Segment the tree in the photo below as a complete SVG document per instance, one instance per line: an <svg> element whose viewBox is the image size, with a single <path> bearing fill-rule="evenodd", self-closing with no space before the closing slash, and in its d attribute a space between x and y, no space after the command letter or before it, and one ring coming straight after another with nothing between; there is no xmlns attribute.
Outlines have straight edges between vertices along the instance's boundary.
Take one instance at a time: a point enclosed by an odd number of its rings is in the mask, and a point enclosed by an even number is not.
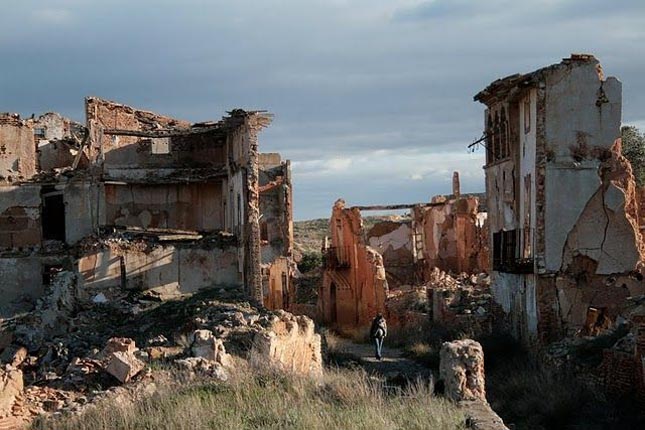
<svg viewBox="0 0 645 430"><path fill-rule="evenodd" d="M621 128L622 148L622 153L630 162L632 166L633 172L636 182L639 187L645 186L645 134L641 133L635 126L624 126Z"/></svg>
<svg viewBox="0 0 645 430"><path fill-rule="evenodd" d="M309 253L304 253L301 260L298 264L298 268L302 273L306 273L312 271L321 267L323 262L322 254L319 252L307 252Z"/></svg>

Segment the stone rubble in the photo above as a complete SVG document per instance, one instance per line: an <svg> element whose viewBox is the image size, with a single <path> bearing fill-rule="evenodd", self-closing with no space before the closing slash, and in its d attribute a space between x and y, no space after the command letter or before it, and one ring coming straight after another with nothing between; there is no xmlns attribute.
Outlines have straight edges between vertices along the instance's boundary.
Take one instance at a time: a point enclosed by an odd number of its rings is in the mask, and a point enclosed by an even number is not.
<svg viewBox="0 0 645 430"><path fill-rule="evenodd" d="M323 365L321 351L321 336L315 333L315 327L313 321L305 316L295 316L283 311L277 311L276 315L271 319L267 330L256 334L250 355L251 363L263 367L267 364L279 369L314 377L321 377L323 370Z"/></svg>
<svg viewBox="0 0 645 430"><path fill-rule="evenodd" d="M206 360L215 362L223 366L228 366L230 363L230 358L226 351L223 343L221 339L216 338L210 330L196 330L192 335L191 352L193 357L202 358Z"/></svg>
<svg viewBox="0 0 645 430"><path fill-rule="evenodd" d="M149 385L160 371L149 363L161 362L169 364L181 379L208 378L225 382L229 377L229 372L238 362L259 356L262 364L281 362L281 369L315 375L322 373L321 344L312 321L303 317L295 317L283 311L276 312L256 308L247 302L241 292L217 289L175 301L161 302L145 294L134 295L127 291L109 290L102 291L109 299L105 304L92 301L98 292L91 290L81 296L73 296L70 306L60 310L66 317L64 331L54 327L32 325L41 319L40 314L27 314L0 321L0 358L11 371L4 380L11 381L2 391L3 399L8 399L4 418L0 418L0 427L11 420L26 422L40 414L77 413L102 398L128 392L134 387ZM19 374L24 376L24 391L16 381ZM257 348L263 339L270 339L266 348ZM47 297L42 302L53 303Z"/></svg>
<svg viewBox="0 0 645 430"><path fill-rule="evenodd" d="M482 346L476 341L468 339L449 342L445 342L442 346L440 353L440 379L444 381L445 391L445 396L454 401L469 400L486 400L484 366L484 358Z"/></svg>
<svg viewBox="0 0 645 430"><path fill-rule="evenodd" d="M23 375L22 371L15 368L8 364L4 369L0 368L0 417L4 417L10 414L17 400L22 393L24 388Z"/></svg>
<svg viewBox="0 0 645 430"><path fill-rule="evenodd" d="M105 369L108 373L116 378L122 383L127 383L135 376L144 369L145 364L134 355L134 353L117 351L112 354L107 366Z"/></svg>

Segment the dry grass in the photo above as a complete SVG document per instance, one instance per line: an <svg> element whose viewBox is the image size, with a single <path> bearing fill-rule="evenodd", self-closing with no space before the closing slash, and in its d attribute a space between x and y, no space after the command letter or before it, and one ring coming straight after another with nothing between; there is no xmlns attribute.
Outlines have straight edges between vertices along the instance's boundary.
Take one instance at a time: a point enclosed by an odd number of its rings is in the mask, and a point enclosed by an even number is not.
<svg viewBox="0 0 645 430"><path fill-rule="evenodd" d="M216 383L185 385L179 390L168 389L135 404L118 404L108 401L89 410L80 416L53 420L41 420L34 425L34 429L70 430L167 429L307 429L462 429L464 417L451 403L433 396L428 388L421 384L413 385L397 395L388 395L381 382L370 379L363 370L329 370L321 382L281 374L246 370L237 372L228 383Z"/></svg>
<svg viewBox="0 0 645 430"><path fill-rule="evenodd" d="M438 369L440 362L440 345L433 345L423 342L416 342L405 348L405 355L409 358L429 368Z"/></svg>

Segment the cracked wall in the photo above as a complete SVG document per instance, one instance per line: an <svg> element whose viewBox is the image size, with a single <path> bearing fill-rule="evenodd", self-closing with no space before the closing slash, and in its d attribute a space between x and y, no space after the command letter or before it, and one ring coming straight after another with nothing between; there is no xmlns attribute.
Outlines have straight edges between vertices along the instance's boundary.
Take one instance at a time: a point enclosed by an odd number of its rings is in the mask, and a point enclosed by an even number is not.
<svg viewBox="0 0 645 430"><path fill-rule="evenodd" d="M583 327L590 305L608 308L615 317L630 290L635 290L634 282L627 282L643 259L635 192L630 169L614 142L620 133L621 83L614 77L606 78L598 61L592 55L574 54L561 62L527 74L510 76L493 82L474 98L486 104L486 143L493 148L506 139L510 149L493 160L496 151L488 149L485 169L493 260L492 289L495 298L507 314L510 325L517 336L527 341L546 340L577 332ZM489 120L505 108L510 122L504 128Z"/></svg>
<svg viewBox="0 0 645 430"><path fill-rule="evenodd" d="M559 312L565 332L570 334L585 329L590 309L600 310L613 323L622 314L629 298L645 294L641 273L645 259L645 247L639 226L639 210L635 184L630 163L621 155L621 147L619 138L612 147L607 159L602 162L599 169L600 184L587 203L566 239L562 255L562 267L555 283Z"/></svg>

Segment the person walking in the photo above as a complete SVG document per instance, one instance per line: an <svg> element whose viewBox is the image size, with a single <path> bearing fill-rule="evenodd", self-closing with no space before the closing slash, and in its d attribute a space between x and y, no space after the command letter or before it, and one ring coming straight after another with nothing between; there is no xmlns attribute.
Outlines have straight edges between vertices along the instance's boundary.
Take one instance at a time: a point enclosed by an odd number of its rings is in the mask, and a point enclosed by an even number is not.
<svg viewBox="0 0 645 430"><path fill-rule="evenodd" d="M386 321L383 315L380 312L374 319L370 331L370 336L375 346L375 355L378 360L382 360L382 348L384 339L387 335L387 326Z"/></svg>

